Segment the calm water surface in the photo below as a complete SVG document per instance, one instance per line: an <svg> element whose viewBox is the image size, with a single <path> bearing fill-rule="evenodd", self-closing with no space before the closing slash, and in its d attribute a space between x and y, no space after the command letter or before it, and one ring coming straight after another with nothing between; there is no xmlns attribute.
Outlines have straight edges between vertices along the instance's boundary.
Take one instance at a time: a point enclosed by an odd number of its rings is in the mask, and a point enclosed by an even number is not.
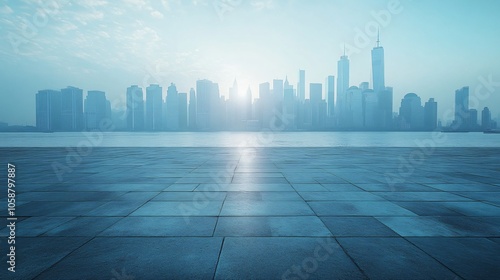
<svg viewBox="0 0 500 280"><path fill-rule="evenodd" d="M437 147L500 147L500 134L466 133L407 132L170 132L148 133L108 132L95 134L79 132L62 132L58 133L0 133L0 147L71 147L91 145L101 147L417 147L423 143Z"/></svg>

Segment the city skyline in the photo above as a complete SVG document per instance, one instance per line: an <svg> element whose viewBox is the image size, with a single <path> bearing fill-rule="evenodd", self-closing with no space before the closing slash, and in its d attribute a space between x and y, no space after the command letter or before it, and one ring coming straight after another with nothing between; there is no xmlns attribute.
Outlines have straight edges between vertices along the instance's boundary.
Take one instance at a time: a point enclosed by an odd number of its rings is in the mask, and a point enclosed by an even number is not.
<svg viewBox="0 0 500 280"><path fill-rule="evenodd" d="M380 40L385 49L385 84L394 88L393 111L397 111L401 99L408 93L415 92L425 101L433 97L440 105L438 115L441 119L445 109L453 109L454 90L469 85L471 94L486 81L496 81L500 74L491 61L498 61L499 54L494 49L500 39L484 34L492 34L498 21L493 12L499 3L474 4L468 1L453 2L453 11L449 10L449 3L422 1L400 1L321 2L305 4L295 1L251 1L217 10L211 1L202 1L166 4L144 1L128 2L120 8L104 1L88 2L84 4L58 5L58 9L45 9L37 4L28 4L6 1L0 10L2 14L2 34L6 39L1 47L0 58L5 68L1 81L4 86L0 98L0 120L13 125L35 125L33 93L46 88L63 88L70 84L89 90L105 91L111 103L124 103L123 89L135 83L145 89L149 84L156 83L166 88L172 82L176 84L179 92L188 92L197 80L205 78L219 83L221 95L229 97L229 89L236 78L242 95L249 85L255 97L261 82L287 78L295 88L299 80L297 69L306 69L305 97L309 96L309 83L324 83L328 76L338 77L337 60L342 54L342 45L346 44L351 70L349 87L366 81L373 85L371 51L377 44L377 36L370 33L366 44L356 44L360 30L372 30L371 23L376 22L380 31ZM14 51L12 38L20 40L14 42L23 43L27 33L11 24L16 19L40 25L30 40L28 51ZM496 89L487 100L482 100L475 109L480 110L489 104L500 104ZM33 22L32 14L39 10L51 15L43 26L40 22ZM136 20L127 23L118 14L125 15L135 8L139 12ZM391 18L390 23L375 20L388 11ZM177 30L160 28L168 22L176 23ZM490 108L493 120L500 114L497 108ZM188 12L195 21L189 24L183 18ZM296 20L299 16L307 20L307 24L302 24ZM127 40L123 41L127 28L131 29ZM82 47L71 48L78 40ZM29 82L21 82L24 77L30 77ZM68 20L71 14L77 20ZM284 45L296 47L282 49ZM131 46L127 51L122 45ZM460 18L471 18L465 22Z"/></svg>

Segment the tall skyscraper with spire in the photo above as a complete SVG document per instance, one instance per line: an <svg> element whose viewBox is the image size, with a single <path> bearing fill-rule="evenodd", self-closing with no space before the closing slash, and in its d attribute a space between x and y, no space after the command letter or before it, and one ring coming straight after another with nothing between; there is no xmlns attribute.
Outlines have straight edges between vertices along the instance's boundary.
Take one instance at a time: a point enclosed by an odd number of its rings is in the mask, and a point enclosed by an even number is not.
<svg viewBox="0 0 500 280"><path fill-rule="evenodd" d="M376 121L378 128L384 130L391 130L393 126L392 116L393 112L393 91L391 87L386 87L385 82L384 52L384 48L380 44L380 33L378 32L377 38L377 42L376 46L372 50L371 54L372 56L372 68L373 90L377 97L378 101L378 117Z"/></svg>
<svg viewBox="0 0 500 280"><path fill-rule="evenodd" d="M346 93L349 87L349 60L345 52L345 45L344 47L344 52L339 61L338 61L337 84L337 99L336 106L337 106L336 110L338 118L339 125L343 127L343 122L345 121L346 107L347 106L346 101Z"/></svg>
<svg viewBox="0 0 500 280"><path fill-rule="evenodd" d="M378 32L377 41L377 45L373 48L371 52L372 58L372 66L373 84L373 88L376 94L380 92L380 91L385 90L385 86L384 63L384 50L382 46L380 46L380 35Z"/></svg>

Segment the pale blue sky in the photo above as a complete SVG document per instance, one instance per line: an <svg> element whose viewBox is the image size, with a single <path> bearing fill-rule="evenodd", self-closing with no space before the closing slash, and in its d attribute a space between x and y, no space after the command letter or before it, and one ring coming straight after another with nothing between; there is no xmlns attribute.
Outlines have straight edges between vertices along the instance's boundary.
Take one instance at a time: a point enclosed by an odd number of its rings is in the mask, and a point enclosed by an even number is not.
<svg viewBox="0 0 500 280"><path fill-rule="evenodd" d="M306 69L306 82L324 82L327 75L337 75L337 61L342 53L342 44L357 47L357 52L348 52L351 63L351 86L371 80L370 51L375 44L376 38L371 36L367 45L355 44L357 29L364 30L374 22L373 12L387 11L391 0L310 0L165 0L161 1L129 0L121 2L108 0L76 1L58 0L19 1L0 0L0 61L1 65L0 120L13 124L35 124L35 94L40 89L58 89L71 85L87 90L102 89L117 107L124 98L126 89L131 84L142 86L158 82L165 88L173 81L181 92L188 92L197 79L207 78L220 83L221 94L226 95L235 77L239 82L240 90L250 85L255 97L259 83L286 76L294 86L298 78L298 69ZM466 85L471 86L471 93L480 86L479 77L492 75L493 81L500 81L500 39L498 27L500 23L500 0L468 1L400 0L398 14L392 14L390 22L380 28L381 42L385 49L386 85L394 87L395 112L399 107L401 98L408 92L416 92L424 101L433 96L439 104L439 119L448 108L453 109L454 90ZM481 102L480 107L489 106L495 118L500 112L500 87L496 87L489 98Z"/></svg>

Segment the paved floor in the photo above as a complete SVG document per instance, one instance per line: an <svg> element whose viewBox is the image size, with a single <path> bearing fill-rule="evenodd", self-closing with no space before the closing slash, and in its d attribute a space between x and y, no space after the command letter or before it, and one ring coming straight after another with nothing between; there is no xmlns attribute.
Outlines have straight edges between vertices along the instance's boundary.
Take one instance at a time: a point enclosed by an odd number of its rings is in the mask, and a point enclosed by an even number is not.
<svg viewBox="0 0 500 280"><path fill-rule="evenodd" d="M17 184L16 273L8 273L6 262L7 229L4 221L1 231L1 279L299 279L498 279L500 270L500 148L441 148L433 150L409 148L95 148L91 150L56 148L4 149L0 150L3 167L8 162L15 163ZM5 185L0 214L6 222Z"/></svg>

